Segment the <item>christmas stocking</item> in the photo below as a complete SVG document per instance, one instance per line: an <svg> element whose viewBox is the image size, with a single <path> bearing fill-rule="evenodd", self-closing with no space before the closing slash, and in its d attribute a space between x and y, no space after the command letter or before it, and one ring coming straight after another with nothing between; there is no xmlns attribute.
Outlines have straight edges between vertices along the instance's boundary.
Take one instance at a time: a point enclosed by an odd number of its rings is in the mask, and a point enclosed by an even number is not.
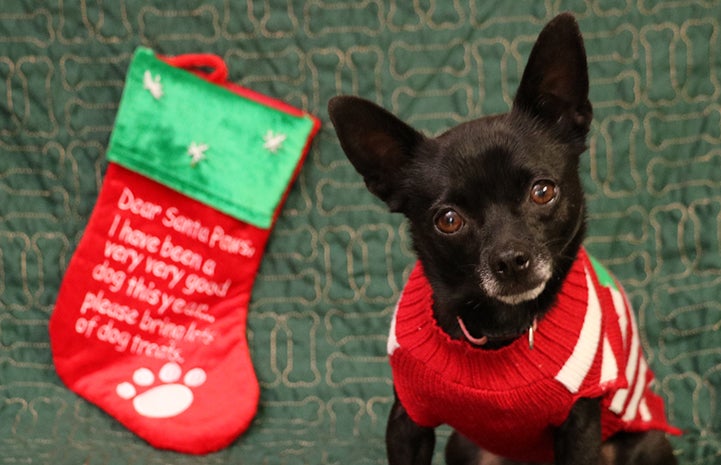
<svg viewBox="0 0 721 465"><path fill-rule="evenodd" d="M101 408L155 447L197 454L214 451L229 444L248 427L257 410L259 391L246 340L246 320L252 286L272 227L319 124L315 117L227 82L227 69L220 58L203 54L159 59L148 49L139 49L132 60L107 154L110 161L96 205L83 236L69 264L50 322L51 347L57 373L68 387ZM209 75L199 70L214 69Z"/></svg>

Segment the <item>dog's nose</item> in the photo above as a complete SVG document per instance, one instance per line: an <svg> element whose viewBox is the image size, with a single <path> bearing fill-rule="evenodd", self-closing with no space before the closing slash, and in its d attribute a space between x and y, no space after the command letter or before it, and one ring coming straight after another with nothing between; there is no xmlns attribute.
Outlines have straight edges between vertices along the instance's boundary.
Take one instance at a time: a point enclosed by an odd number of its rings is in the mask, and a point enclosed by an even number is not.
<svg viewBox="0 0 721 465"><path fill-rule="evenodd" d="M511 247L500 251L492 256L490 265L493 272L499 279L507 279L515 277L525 272L530 268L531 262L530 253L522 249Z"/></svg>

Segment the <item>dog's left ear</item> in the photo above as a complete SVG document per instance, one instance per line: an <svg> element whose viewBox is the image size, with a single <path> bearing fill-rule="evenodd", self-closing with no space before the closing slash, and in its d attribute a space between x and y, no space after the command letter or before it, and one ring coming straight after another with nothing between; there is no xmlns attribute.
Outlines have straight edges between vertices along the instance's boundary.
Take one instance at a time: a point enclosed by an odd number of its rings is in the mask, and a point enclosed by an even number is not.
<svg viewBox="0 0 721 465"><path fill-rule="evenodd" d="M406 199L400 189L405 169L410 163L415 149L427 138L383 108L362 98L347 96L339 96L331 99L328 106L329 115L343 149L351 163L363 177L369 190L387 204L392 211L401 211Z"/></svg>
<svg viewBox="0 0 721 465"><path fill-rule="evenodd" d="M560 131L561 135L575 141L584 140L588 132L592 118L592 106L588 99L589 85L586 54L581 34L577 22L571 13L563 13L554 18L541 32L532 50L514 101L514 109L523 110Z"/></svg>

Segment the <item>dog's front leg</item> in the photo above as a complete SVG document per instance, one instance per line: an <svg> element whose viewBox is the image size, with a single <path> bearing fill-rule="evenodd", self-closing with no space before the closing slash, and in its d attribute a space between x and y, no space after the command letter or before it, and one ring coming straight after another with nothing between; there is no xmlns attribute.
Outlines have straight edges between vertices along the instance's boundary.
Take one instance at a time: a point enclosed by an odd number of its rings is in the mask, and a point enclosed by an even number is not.
<svg viewBox="0 0 721 465"><path fill-rule="evenodd" d="M389 465L430 465L435 444L435 433L433 428L422 427L415 423L408 415L404 407L396 396L395 401L390 413L386 431L386 445Z"/></svg>
<svg viewBox="0 0 721 465"><path fill-rule="evenodd" d="M601 451L601 410L600 399L593 399L581 398L574 404L568 417L555 433L554 444L555 461L556 465L595 465L600 463Z"/></svg>

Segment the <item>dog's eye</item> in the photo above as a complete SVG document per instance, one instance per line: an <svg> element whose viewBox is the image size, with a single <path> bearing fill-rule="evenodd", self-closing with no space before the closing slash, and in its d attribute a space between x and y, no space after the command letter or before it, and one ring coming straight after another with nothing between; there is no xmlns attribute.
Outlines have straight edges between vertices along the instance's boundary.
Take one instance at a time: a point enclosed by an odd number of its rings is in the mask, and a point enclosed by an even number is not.
<svg viewBox="0 0 721 465"><path fill-rule="evenodd" d="M535 183L532 187L530 193L530 198L536 205L544 205L549 203L555 199L557 195L557 187L552 181L546 180L542 180Z"/></svg>
<svg viewBox="0 0 721 465"><path fill-rule="evenodd" d="M459 213L452 209L444 209L435 217L435 227L441 232L445 234L451 234L455 233L461 229L465 223L465 221Z"/></svg>

